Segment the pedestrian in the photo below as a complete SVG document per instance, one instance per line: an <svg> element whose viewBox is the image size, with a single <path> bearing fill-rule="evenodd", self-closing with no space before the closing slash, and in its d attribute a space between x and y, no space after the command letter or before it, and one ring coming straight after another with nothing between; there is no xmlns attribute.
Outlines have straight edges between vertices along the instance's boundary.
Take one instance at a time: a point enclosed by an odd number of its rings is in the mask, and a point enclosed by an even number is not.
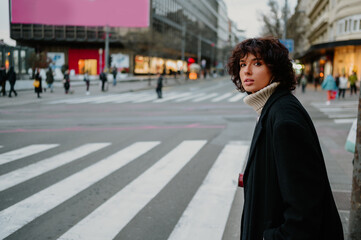
<svg viewBox="0 0 361 240"><path fill-rule="evenodd" d="M16 79L16 74L14 70L14 68L15 67L11 66L7 74L7 77L6 77L9 81L10 87L9 96L8 94L9 98L13 97L11 96L12 92L17 96L17 93L14 88L15 87Z"/></svg>
<svg viewBox="0 0 361 240"><path fill-rule="evenodd" d="M68 94L69 93L70 85L70 81L69 70L66 70L64 74L63 83L64 88L65 90L65 94Z"/></svg>
<svg viewBox="0 0 361 240"><path fill-rule="evenodd" d="M329 74L324 80L321 85L322 89L327 90L327 100L326 104L330 106L331 100L334 100L337 94L337 88L335 80L331 74Z"/></svg>
<svg viewBox="0 0 361 240"><path fill-rule="evenodd" d="M353 92L356 94L357 94L357 90L356 83L358 79L357 78L356 72L354 70L350 76L349 76L348 80L350 84L350 93L351 97Z"/></svg>
<svg viewBox="0 0 361 240"><path fill-rule="evenodd" d="M310 117L299 101L292 93L296 85L296 80L287 48L277 39L271 37L267 38L259 38L247 39L237 45L234 49L228 63L228 72L239 91L249 93L244 99L245 103L250 105L258 113L258 117L243 178L244 194L244 204L241 225L241 240L284 240L289 239L316 240L343 239L343 233L341 221L334 201L317 133Z"/></svg>
<svg viewBox="0 0 361 240"><path fill-rule="evenodd" d="M0 70L0 76L1 92L2 96L6 96L6 83L7 77L6 70L4 66L5 65L1 65Z"/></svg>
<svg viewBox="0 0 361 240"><path fill-rule="evenodd" d="M37 92L37 98L41 98L40 93L42 93L42 78L40 74L40 70L38 68L36 71L34 83L34 88L35 86L34 90L36 94Z"/></svg>
<svg viewBox="0 0 361 240"><path fill-rule="evenodd" d="M302 93L305 93L306 88L307 84L307 79L305 75L303 74L305 73L302 73L300 78L300 82L302 89Z"/></svg>
<svg viewBox="0 0 361 240"><path fill-rule="evenodd" d="M318 86L320 82L320 77L316 72L314 75L314 88L316 92L318 87Z"/></svg>
<svg viewBox="0 0 361 240"><path fill-rule="evenodd" d="M162 98L162 94L163 80L163 75L159 73L158 72L157 78L158 76L157 82L156 91L158 98Z"/></svg>
<svg viewBox="0 0 361 240"><path fill-rule="evenodd" d="M49 67L47 72L46 73L46 82L51 93L53 92L53 87L54 79L53 72L51 68L52 67Z"/></svg>
<svg viewBox="0 0 361 240"><path fill-rule="evenodd" d="M87 70L84 75L84 81L86 84L86 95L89 95L90 94L89 89L90 85L90 81L89 76Z"/></svg>
<svg viewBox="0 0 361 240"><path fill-rule="evenodd" d="M107 89L108 88L104 86L107 84L107 76L105 72L103 71L102 71L99 77L101 81L101 91L105 92Z"/></svg>
<svg viewBox="0 0 361 240"><path fill-rule="evenodd" d="M113 86L116 86L117 81L116 76L117 78L117 69L114 65L112 72L113 78Z"/></svg>
<svg viewBox="0 0 361 240"><path fill-rule="evenodd" d="M341 95L344 100L346 90L347 88L348 81L345 74L344 73L341 77L340 75L339 82L339 98L341 98Z"/></svg>

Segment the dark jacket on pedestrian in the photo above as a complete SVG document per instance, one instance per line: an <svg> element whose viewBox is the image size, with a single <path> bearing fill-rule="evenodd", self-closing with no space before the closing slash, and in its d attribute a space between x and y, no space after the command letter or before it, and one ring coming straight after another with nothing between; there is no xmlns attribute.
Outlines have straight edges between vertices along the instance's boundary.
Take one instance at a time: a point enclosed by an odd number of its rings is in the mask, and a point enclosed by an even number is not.
<svg viewBox="0 0 361 240"><path fill-rule="evenodd" d="M10 84L10 85L14 86L16 82L16 74L14 70L14 67L10 67L9 71L8 71L7 75L6 79L7 78Z"/></svg>
<svg viewBox="0 0 361 240"><path fill-rule="evenodd" d="M50 67L46 73L46 83L48 84L52 84L54 82L54 78L53 73L51 69Z"/></svg>
<svg viewBox="0 0 361 240"><path fill-rule="evenodd" d="M343 240L342 224L333 198L319 141L313 124L307 112L289 90L278 87L268 100L264 106L256 126L244 175L244 191L245 199L242 220L241 240Z"/></svg>
<svg viewBox="0 0 361 240"><path fill-rule="evenodd" d="M39 83L39 87L35 87L34 89L35 93L42 93L42 78L39 73L36 73L35 76L35 80L38 81L39 81L40 85Z"/></svg>

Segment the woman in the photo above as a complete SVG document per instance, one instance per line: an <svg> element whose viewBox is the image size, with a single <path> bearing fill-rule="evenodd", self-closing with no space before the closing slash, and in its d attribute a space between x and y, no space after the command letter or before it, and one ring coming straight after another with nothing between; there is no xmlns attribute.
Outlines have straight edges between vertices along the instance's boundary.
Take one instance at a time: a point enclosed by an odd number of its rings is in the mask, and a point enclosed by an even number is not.
<svg viewBox="0 0 361 240"><path fill-rule="evenodd" d="M41 98L40 93L42 93L42 77L40 75L40 71L38 68L36 71L35 78L36 86L34 85L35 88L34 89L35 93L37 93L37 98Z"/></svg>
<svg viewBox="0 0 361 240"><path fill-rule="evenodd" d="M332 75L329 74L322 83L321 87L323 88L321 89L327 90L327 100L326 105L330 105L332 99L333 100L334 100L337 94L337 88L335 80Z"/></svg>
<svg viewBox="0 0 361 240"><path fill-rule="evenodd" d="M48 89L49 87L51 94L53 91L53 87L54 79L53 72L51 68L52 67L49 67L47 72L46 73L46 82L48 85Z"/></svg>
<svg viewBox="0 0 361 240"><path fill-rule="evenodd" d="M347 87L348 80L347 79L345 74L344 74L340 77L339 90L339 98L345 98L345 94Z"/></svg>
<svg viewBox="0 0 361 240"><path fill-rule="evenodd" d="M14 68L15 67L11 66L8 73L7 74L7 79L9 80L10 86L9 96L11 99L12 95L11 97L12 91L17 97L17 93L14 88L16 81L16 74L14 70Z"/></svg>
<svg viewBox="0 0 361 240"><path fill-rule="evenodd" d="M248 162L243 176L244 186L244 205L242 217L241 240L272 240L295 239L304 240L343 239L343 232L340 218L332 194L326 171L325 165L317 135L311 119L301 104L290 92L295 89L296 83L291 61L288 56L288 50L275 38L257 38L246 40L237 45L233 51L228 64L228 70L236 87L241 91L250 94L243 100L248 104L260 115L255 130L251 145Z"/></svg>

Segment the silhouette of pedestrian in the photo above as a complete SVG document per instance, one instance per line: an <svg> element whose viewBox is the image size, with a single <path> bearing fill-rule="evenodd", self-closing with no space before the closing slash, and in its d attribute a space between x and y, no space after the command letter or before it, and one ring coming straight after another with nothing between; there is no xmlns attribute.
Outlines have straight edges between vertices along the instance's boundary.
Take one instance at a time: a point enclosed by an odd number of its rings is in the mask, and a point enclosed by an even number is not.
<svg viewBox="0 0 361 240"><path fill-rule="evenodd" d="M1 90L2 96L6 96L6 81L7 77L6 74L6 70L4 66L5 65L1 65L0 70L0 80L1 88L2 88Z"/></svg>
<svg viewBox="0 0 361 240"><path fill-rule="evenodd" d="M105 71L102 71L99 77L102 83L101 87L101 91L105 92L106 91L105 86L105 85L107 82L107 77L105 73L103 72Z"/></svg>
<svg viewBox="0 0 361 240"><path fill-rule="evenodd" d="M161 74L156 75L158 76L157 83L156 92L158 96L158 98L162 98L162 94L163 80L163 75Z"/></svg>
<svg viewBox="0 0 361 240"><path fill-rule="evenodd" d="M65 93L66 94L70 93L69 92L70 87L70 83L69 70L66 70L64 74L63 85L64 85Z"/></svg>
<svg viewBox="0 0 361 240"><path fill-rule="evenodd" d="M89 95L90 94L89 90L90 84L89 75L88 77L88 72L85 72L84 77L84 81L86 84L86 95Z"/></svg>
<svg viewBox="0 0 361 240"><path fill-rule="evenodd" d="M113 86L116 86L117 80L116 81L117 73L117 68L115 67L114 66L112 71L113 77Z"/></svg>
<svg viewBox="0 0 361 240"><path fill-rule="evenodd" d="M11 97L12 91L17 97L17 93L14 88L16 81L16 74L14 70L14 68L15 67L11 66L7 74L7 79L9 80L10 86L9 97Z"/></svg>
<svg viewBox="0 0 361 240"><path fill-rule="evenodd" d="M48 87L50 90L50 92L53 92L53 86L54 78L53 73L51 68L49 67L47 72L46 73L46 81L48 85Z"/></svg>
<svg viewBox="0 0 361 240"><path fill-rule="evenodd" d="M36 85L34 85L35 89L34 90L36 94L37 92L37 97L40 98L41 98L40 93L42 93L42 78L40 74L40 70L38 69L36 70L35 79Z"/></svg>
<svg viewBox="0 0 361 240"><path fill-rule="evenodd" d="M349 76L348 80L350 83L350 93L351 97L353 92L356 94L357 94L357 90L356 83L358 79L357 78L356 73L354 70L350 76Z"/></svg>

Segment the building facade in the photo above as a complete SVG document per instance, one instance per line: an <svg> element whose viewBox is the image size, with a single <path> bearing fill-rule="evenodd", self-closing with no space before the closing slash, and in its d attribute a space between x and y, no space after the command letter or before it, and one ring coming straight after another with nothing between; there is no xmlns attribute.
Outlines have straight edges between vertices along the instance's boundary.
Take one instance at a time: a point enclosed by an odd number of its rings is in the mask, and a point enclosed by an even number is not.
<svg viewBox="0 0 361 240"><path fill-rule="evenodd" d="M194 1L172 0L150 0L149 5L150 16L149 27L142 28L99 27L77 26L65 26L34 24L16 24L10 23L10 37L16 41L18 46L26 46L34 48L37 53L45 52L52 61L51 66L58 69L65 65L76 74L87 72L93 75L99 74L105 67L104 49L106 33L109 32L109 67L116 67L119 71L137 74L154 74L160 72L171 73L177 71L187 71L187 64L194 62L201 64L203 68L209 69L215 66L224 59L221 49L229 44L228 21L227 10L223 0L206 0Z"/></svg>
<svg viewBox="0 0 361 240"><path fill-rule="evenodd" d="M361 0L300 0L305 12L306 17L309 24L306 36L309 44L304 44L303 55L302 59L306 66L306 73L322 77L331 74L335 76L344 74L348 76L355 71L359 80L361 77Z"/></svg>

